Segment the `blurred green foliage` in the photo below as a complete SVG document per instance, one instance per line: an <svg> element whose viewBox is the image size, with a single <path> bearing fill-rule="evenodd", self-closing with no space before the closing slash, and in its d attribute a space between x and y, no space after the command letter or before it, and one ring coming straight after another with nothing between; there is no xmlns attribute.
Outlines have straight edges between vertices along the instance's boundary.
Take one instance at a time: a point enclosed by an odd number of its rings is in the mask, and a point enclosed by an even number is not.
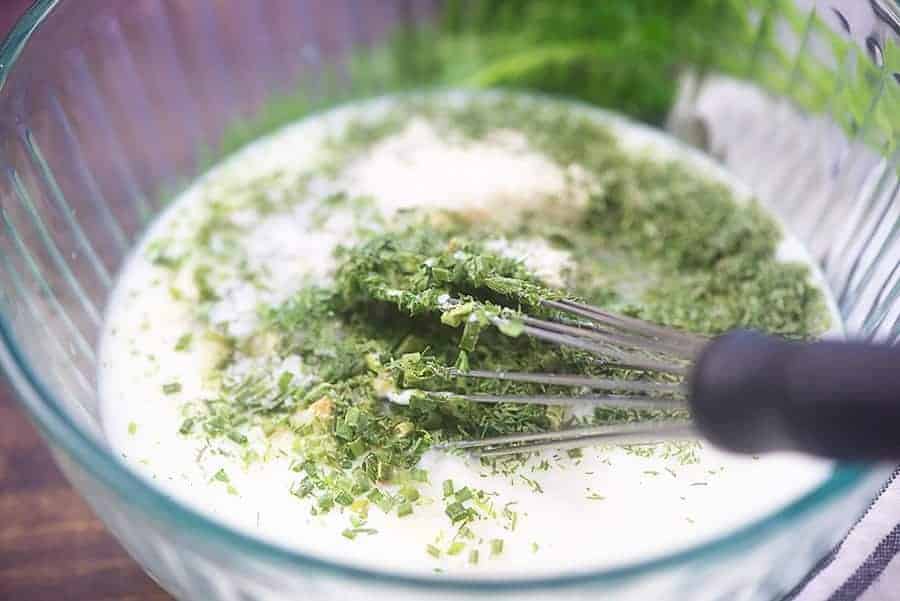
<svg viewBox="0 0 900 601"><path fill-rule="evenodd" d="M680 73L685 69L720 72L747 79L775 93L789 97L804 110L829 113L848 133L861 137L886 156L896 150L900 129L900 75L900 50L895 44L884 47L885 68L878 68L862 49L824 23L827 15L802 11L792 1L772 0L448 0L433 23L400 28L376 46L359 50L340 64L326 65L316 81L317 93L312 96L302 82L295 93L275 99L256 118L240 123L228 133L218 155L227 153L259 135L306 114L348 100L383 93L434 87L511 87L565 96L612 109L657 126L663 123L677 93Z"/></svg>
<svg viewBox="0 0 900 601"><path fill-rule="evenodd" d="M662 123L674 99L680 67L687 65L706 66L720 53L738 53L746 47L754 31L742 2L726 0L568 0L561 2L554 0L449 0L440 23L433 31L402 34L394 40L392 53L400 72L412 73L416 79L434 84L479 87L501 86L522 88L563 95L617 110L650 123Z"/></svg>

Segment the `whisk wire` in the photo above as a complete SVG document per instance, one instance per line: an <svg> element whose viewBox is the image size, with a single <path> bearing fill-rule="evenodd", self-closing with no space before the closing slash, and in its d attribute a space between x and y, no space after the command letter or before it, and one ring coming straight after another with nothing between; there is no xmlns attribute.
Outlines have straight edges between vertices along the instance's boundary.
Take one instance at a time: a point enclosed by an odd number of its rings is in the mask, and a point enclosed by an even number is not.
<svg viewBox="0 0 900 601"><path fill-rule="evenodd" d="M580 302L565 300L542 300L543 305L565 312L577 315L608 326L634 333L642 334L651 338L666 341L679 346L692 357L709 341L706 337L681 331L651 323L640 319L612 313L600 309Z"/></svg>
<svg viewBox="0 0 900 601"><path fill-rule="evenodd" d="M618 340L621 336L591 330L532 318L523 318L523 332L536 338L589 352L622 367L680 375L686 375L685 366L649 357L646 353L629 352L610 346L617 343L639 348L638 343L627 339L623 343ZM658 347L649 339L646 343L647 351L663 352L662 345ZM601 341L596 345L592 340Z"/></svg>
<svg viewBox="0 0 900 601"><path fill-rule="evenodd" d="M615 445L647 445L695 439L698 435L689 420L660 420L660 421L572 428L567 430L512 434L477 439L449 441L434 446L439 450L467 450L481 457L486 457L535 452L547 449L570 449L602 444Z"/></svg>
<svg viewBox="0 0 900 601"><path fill-rule="evenodd" d="M549 343L585 351L598 357L598 363L679 377L687 376L690 363L709 340L705 337L613 313L579 302L567 300L542 300L543 306L569 316L552 319L523 315L490 317L491 322L498 327L507 326L514 320L520 323L523 334ZM571 394L508 394L429 392L430 397L441 399L459 399L477 403L509 403L555 405L584 408L603 407L625 409L686 410L688 389L683 381L638 380L571 374L455 369L450 371L453 377L484 379L576 388ZM643 445L696 438L696 433L690 419L671 418L645 422L569 427L553 431L510 434L479 439L447 441L435 447L446 450L466 450L483 457L532 452L553 448L560 449L577 448L599 444L620 445Z"/></svg>
<svg viewBox="0 0 900 601"><path fill-rule="evenodd" d="M629 392L649 394L684 394L686 390L683 384L677 383L618 380L595 377L563 374L474 370L462 371L458 370L450 370L451 376L484 379L490 379L539 384L580 387L593 390L603 390L613 392Z"/></svg>

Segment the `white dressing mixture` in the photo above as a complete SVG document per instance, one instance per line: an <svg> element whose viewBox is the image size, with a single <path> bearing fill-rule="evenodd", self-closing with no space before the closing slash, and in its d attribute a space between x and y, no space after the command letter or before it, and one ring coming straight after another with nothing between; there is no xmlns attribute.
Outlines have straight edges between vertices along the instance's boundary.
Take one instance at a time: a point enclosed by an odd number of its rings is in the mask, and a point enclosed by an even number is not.
<svg viewBox="0 0 900 601"><path fill-rule="evenodd" d="M496 127L477 139L463 137L420 114L360 148L334 143L359 123L386 120L398 101L388 99L343 108L299 122L259 141L222 163L184 192L154 224L123 270L107 316L100 375L105 430L110 443L128 464L177 499L232 526L298 551L343 562L409 573L445 572L448 577L534 576L609 567L693 545L764 516L813 489L827 477L831 464L794 455L737 457L703 445L585 449L579 454L560 451L488 466L471 457L427 450L419 465L409 512L341 504L312 514L317 499L296 494L299 478L297 446L290 429L247 427L226 436L202 436L191 422L203 401L220 397L222 384L262 372L272 381L313 387L319 377L300 355L269 352L277 343L257 334L263 307L279 305L309 283L329 284L340 259L333 250L404 219L410 212L442 208L475 225L502 216L504 223L540 218L566 225L583 212L592 194L606 186L603 177L574 162L563 165L534 146L523 132ZM566 105L564 110L604 123L628 152L678 160L706 177L725 182L739 199L747 194L710 163L655 132L586 108ZM498 230L498 236L482 241L490 253L516 258L547 286L564 288L577 264L571 250L540 237L510 238ZM448 514L448 504L463 489L486 492L464 539ZM290 415L289 424L301 426L335 411L325 396ZM182 251L201 238L222 261L209 270ZM780 260L806 261L804 250L788 237L779 246ZM237 348L221 370L226 337ZM440 102L463 105L469 96L449 95ZM528 99L538 109L551 101ZM384 487L402 497L401 485Z"/></svg>

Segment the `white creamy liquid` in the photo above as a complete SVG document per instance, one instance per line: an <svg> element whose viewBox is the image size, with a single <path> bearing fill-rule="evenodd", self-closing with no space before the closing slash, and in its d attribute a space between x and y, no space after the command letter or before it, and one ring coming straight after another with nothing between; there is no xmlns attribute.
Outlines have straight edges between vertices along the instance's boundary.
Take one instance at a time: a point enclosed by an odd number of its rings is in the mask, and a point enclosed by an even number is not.
<svg viewBox="0 0 900 601"><path fill-rule="evenodd" d="M148 245L161 238L177 248L179 237L187 236L216 190L272 174L292 173L313 167L326 137L340 132L349 118L376 117L392 106L389 99L346 107L299 122L257 142L219 165L186 191L154 225L124 268L110 307L102 346L101 377L104 425L110 443L129 465L175 498L231 526L292 549L338 561L408 573L426 574L438 569L449 577L526 575L535 576L613 566L679 549L724 533L770 513L814 488L828 476L830 463L782 453L758 458L733 456L704 445L695 464L659 452L649 459L620 448L588 448L578 460L559 452L544 455L554 467L548 471L525 468L511 476L493 475L473 459L431 451L422 460L431 477L413 514L402 518L371 509L367 526L379 532L349 540L340 535L348 519L338 508L325 515L311 516L308 502L288 493L297 475L288 469L290 459L271 447L269 460L249 464L178 433L182 403L210 392L203 376L217 360L215 346L195 338L190 352L173 352L178 339L192 327L189 306L174 301L164 270L147 260ZM533 150L517 132L502 132L481 142L463 144L439 138L428 124L416 120L348 168L347 185L357 193L372 196L383 215L423 204L460 208L474 215L524 210L548 195L561 194L579 201L568 187L583 177L576 166L560 166ZM309 226L310 202L265 218L245 241L250 263L270 268L269 292L228 285L210 315L236 335L253 329L258 304L286 299L304 277L327 278L335 262L329 253L336 242L347 240L359 219L340 209L314 228ZM498 515L506 505L517 515L515 526L502 516L472 525L481 543L479 563L470 566L468 552L437 559L424 552L429 543L445 549L454 529L444 514L440 488L444 480L492 492ZM612 126L628 149L679 159L747 194L715 165L656 132L591 109L572 107ZM563 252L536 252L522 259L550 281L568 259ZM780 252L785 259L807 259L798 242L787 238ZM503 554L491 558L489 540L504 539ZM281 368L305 377L299 361L286 360ZM516 245L498 241L494 252L516 252ZM162 394L163 385L177 381L182 388L174 394ZM229 475L227 484L213 477L221 468ZM312 190L310 194L328 195L329 190ZM265 445L262 434L251 445ZM269 193L279 195L277 183Z"/></svg>

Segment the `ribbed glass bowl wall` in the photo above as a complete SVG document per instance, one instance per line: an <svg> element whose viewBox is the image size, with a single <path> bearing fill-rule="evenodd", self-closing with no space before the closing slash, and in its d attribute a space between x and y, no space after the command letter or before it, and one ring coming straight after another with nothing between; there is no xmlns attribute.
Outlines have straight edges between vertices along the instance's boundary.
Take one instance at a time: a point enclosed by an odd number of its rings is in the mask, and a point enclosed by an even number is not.
<svg viewBox="0 0 900 601"><path fill-rule="evenodd" d="M576 599L757 600L777 598L789 591L850 528L881 486L891 468L840 466L820 488L759 522L698 547L616 569L541 579L459 582L365 570L277 548L224 527L170 499L132 473L106 445L100 433L96 383L98 334L109 292L125 256L164 201L217 157L268 128L350 98L432 85L539 85L527 72L539 64L553 72L552 92L565 91L565 78L591 77L583 67L611 57L593 56L590 43L523 58L473 41L490 2L441 2L426 0L131 0L39 0L14 29L0 53L0 360L65 473L125 547L162 586L179 598L200 600L367 599L411 600L480 597ZM847 3L853 10L811 9L813 2L709 1L711 10L745 14L744 30L721 55L700 30L696 65L681 61L669 77L682 81L667 124L677 133L704 144L749 183L801 235L823 267L852 335L894 340L900 336L900 210L897 133L900 126L899 10L892 0ZM427 61L446 32L471 40L460 47L475 70L458 73ZM733 78L752 80L753 89Z"/></svg>

